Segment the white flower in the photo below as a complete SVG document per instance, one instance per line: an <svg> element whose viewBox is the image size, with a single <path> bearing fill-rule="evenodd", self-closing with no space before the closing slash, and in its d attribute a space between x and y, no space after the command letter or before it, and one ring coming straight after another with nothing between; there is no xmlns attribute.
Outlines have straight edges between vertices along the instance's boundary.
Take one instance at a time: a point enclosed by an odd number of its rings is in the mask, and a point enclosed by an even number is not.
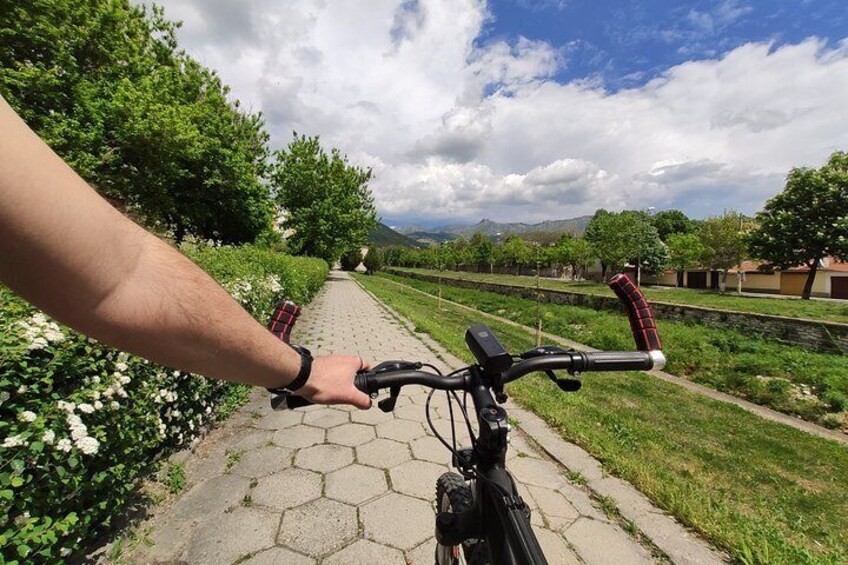
<svg viewBox="0 0 848 565"><path fill-rule="evenodd" d="M66 547L62 547L60 551L60 556L65 557L71 554L71 549Z"/></svg>
<svg viewBox="0 0 848 565"><path fill-rule="evenodd" d="M57 442L56 448L60 451L68 452L72 449L72 445L70 440L66 439L62 439Z"/></svg>
<svg viewBox="0 0 848 565"><path fill-rule="evenodd" d="M3 443L2 446L6 448L16 447L20 446L24 446L27 444L20 435L15 435L6 438Z"/></svg>
<svg viewBox="0 0 848 565"><path fill-rule="evenodd" d="M77 427L71 429L71 435L72 439L76 442L87 437L88 437L87 428L88 427L83 426Z"/></svg>
<svg viewBox="0 0 848 565"><path fill-rule="evenodd" d="M11 396L7 391L2 391L4 392L0 392L0 404L1 406L4 402L8 401Z"/></svg>
<svg viewBox="0 0 848 565"><path fill-rule="evenodd" d="M87 403L82 403L78 405L79 412L80 411L86 414L90 414L94 412L95 410L93 406Z"/></svg>
<svg viewBox="0 0 848 565"><path fill-rule="evenodd" d="M42 441L47 444L51 444L54 442L55 438L55 432L51 430L47 430L43 435L42 437Z"/></svg>
<svg viewBox="0 0 848 565"><path fill-rule="evenodd" d="M123 362L119 362L115 364L115 369L120 372L126 371L128 369L128 365Z"/></svg>
<svg viewBox="0 0 848 565"><path fill-rule="evenodd" d="M73 413L76 407L74 403L61 400L57 402L57 407L61 410L71 414Z"/></svg>
<svg viewBox="0 0 848 565"><path fill-rule="evenodd" d="M34 422L37 416L34 412L30 411L24 411L18 414L18 419L23 422Z"/></svg>
<svg viewBox="0 0 848 565"><path fill-rule="evenodd" d="M117 391L118 396L122 397L123 398L127 398L127 394L125 390L123 388L119 388Z"/></svg>
<svg viewBox="0 0 848 565"><path fill-rule="evenodd" d="M129 384L131 381L131 377L127 376L128 375L123 375L119 378L119 382L122 384Z"/></svg>
<svg viewBox="0 0 848 565"><path fill-rule="evenodd" d="M43 349L48 346L48 341L42 337L35 337L30 343L27 348L29 350L38 350Z"/></svg>
<svg viewBox="0 0 848 565"><path fill-rule="evenodd" d="M121 352L118 354L117 361L119 363L125 363L127 362L129 358L129 354L125 352Z"/></svg>
<svg viewBox="0 0 848 565"><path fill-rule="evenodd" d="M110 404L110 408L113 410L117 410L120 408L120 404L116 401L112 401Z"/></svg>
<svg viewBox="0 0 848 565"><path fill-rule="evenodd" d="M158 428L159 430L160 435L164 436L166 432L166 427L164 423L160 423Z"/></svg>
<svg viewBox="0 0 848 565"><path fill-rule="evenodd" d="M205 414L210 414L212 411L211 405L210 407L207 407L205 411L207 413Z"/></svg>
<svg viewBox="0 0 848 565"><path fill-rule="evenodd" d="M94 376L93 378L92 376L92 381L94 384L98 384L101 382L101 378L98 376Z"/></svg>
<svg viewBox="0 0 848 565"><path fill-rule="evenodd" d="M95 438L89 437L79 438L75 443L76 447L82 451L83 453L88 455L97 453L99 448L100 444Z"/></svg>
<svg viewBox="0 0 848 565"><path fill-rule="evenodd" d="M98 401L95 401L93 406L95 410L99 410L103 408L103 405L101 401L97 400Z"/></svg>
<svg viewBox="0 0 848 565"><path fill-rule="evenodd" d="M176 370L171 374L175 377L179 377L180 375L180 371Z"/></svg>
<svg viewBox="0 0 848 565"><path fill-rule="evenodd" d="M102 395L102 393L100 391L94 390L90 393L92 400L98 400Z"/></svg>
<svg viewBox="0 0 848 565"><path fill-rule="evenodd" d="M28 388L28 386L26 385L20 385L17 390L17 393L20 394L27 392Z"/></svg>

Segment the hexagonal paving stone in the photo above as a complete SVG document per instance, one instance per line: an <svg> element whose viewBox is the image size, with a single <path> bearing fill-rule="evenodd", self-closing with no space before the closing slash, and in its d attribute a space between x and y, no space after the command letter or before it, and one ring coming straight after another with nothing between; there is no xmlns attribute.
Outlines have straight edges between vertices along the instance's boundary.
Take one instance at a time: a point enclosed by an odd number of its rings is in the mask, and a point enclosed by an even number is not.
<svg viewBox="0 0 848 565"><path fill-rule="evenodd" d="M238 474L249 478L260 477L280 471L289 467L291 463L292 450L275 446L266 446L256 450L250 451L241 456L240 460L231 470L232 473Z"/></svg>
<svg viewBox="0 0 848 565"><path fill-rule="evenodd" d="M278 542L298 551L315 556L319 556L342 547L357 535L357 522L356 509L351 506L323 498L288 511L284 514L278 538Z"/></svg>
<svg viewBox="0 0 848 565"><path fill-rule="evenodd" d="M314 445L320 444L324 441L325 433L323 429L302 425L298 425L276 432L273 436L273 443L281 446L295 449L308 447Z"/></svg>
<svg viewBox="0 0 848 565"><path fill-rule="evenodd" d="M376 424L394 419L394 416L392 412L385 413L377 407L375 402L371 409L367 410L358 411L351 413L351 419L354 423L358 423L376 425Z"/></svg>
<svg viewBox="0 0 848 565"><path fill-rule="evenodd" d="M369 467L354 464L328 474L326 478L325 495L330 498L353 504L358 504L370 499L386 491L388 487L383 471Z"/></svg>
<svg viewBox="0 0 848 565"><path fill-rule="evenodd" d="M470 437L466 425L462 422L454 422L452 427L450 420L436 419L432 421L434 429L449 443L452 441L452 436L455 432L458 445L463 446L471 446ZM434 436L433 430L430 429L429 425L426 425L426 433L431 436Z"/></svg>
<svg viewBox="0 0 848 565"><path fill-rule="evenodd" d="M357 459L360 463L374 467L386 469L390 468L411 459L408 447L406 444L386 439L377 439L356 448L356 453Z"/></svg>
<svg viewBox="0 0 848 565"><path fill-rule="evenodd" d="M310 425L322 428L331 428L349 422L349 414L345 412L326 408L324 410L311 412L304 415L304 424Z"/></svg>
<svg viewBox="0 0 848 565"><path fill-rule="evenodd" d="M270 413L259 419L253 421L253 426L259 428L271 430L278 430L293 426L301 423L303 419L303 413L298 412L291 410L278 410Z"/></svg>
<svg viewBox="0 0 848 565"><path fill-rule="evenodd" d="M323 565L375 564L384 565L406 565L406 562L401 551L364 539L358 541L351 545L327 558L323 560Z"/></svg>
<svg viewBox="0 0 848 565"><path fill-rule="evenodd" d="M520 481L527 484L550 489L557 489L566 484L563 478L554 464L550 462L529 457L519 457L510 461L509 468L510 472Z"/></svg>
<svg viewBox="0 0 848 565"><path fill-rule="evenodd" d="M425 436L412 441L410 445L413 453L413 455L416 459L428 461L440 464L448 464L451 460L451 452L436 438L432 436Z"/></svg>
<svg viewBox="0 0 848 565"><path fill-rule="evenodd" d="M227 451L232 452L240 451L244 452L264 446L270 443L273 436L273 432L266 430L254 430L247 433L239 433L231 438L227 443ZM238 431L243 432L243 430Z"/></svg>
<svg viewBox="0 0 848 565"><path fill-rule="evenodd" d="M249 489L249 480L243 477L231 475L221 475L197 484L177 500L171 510L174 514L190 519L215 513L220 513L239 504Z"/></svg>
<svg viewBox="0 0 848 565"><path fill-rule="evenodd" d="M185 562L195 563L228 565L241 557L274 545L274 539L279 520L278 515L252 508L239 507L230 513L226 513L206 521L195 530L184 553Z"/></svg>
<svg viewBox="0 0 848 565"><path fill-rule="evenodd" d="M370 502L360 508L360 517L363 523L363 528L365 537L383 544L406 550L411 549L430 537L433 531L435 516L433 509L428 502L396 493L390 494Z"/></svg>
<svg viewBox="0 0 848 565"><path fill-rule="evenodd" d="M376 430L378 437L396 440L402 442L407 442L424 435L424 427L419 423L406 420L394 420L380 423L376 426Z"/></svg>
<svg viewBox="0 0 848 565"><path fill-rule="evenodd" d="M409 404L402 407L396 407L394 411L395 417L401 419L419 422L423 423L426 422L426 415L425 410L422 406L415 404Z"/></svg>
<svg viewBox="0 0 848 565"><path fill-rule="evenodd" d="M299 467L326 473L343 467L353 462L353 452L352 448L329 444L315 446L301 450L297 454L295 460L295 464Z"/></svg>
<svg viewBox="0 0 848 565"><path fill-rule="evenodd" d="M423 543L411 550L406 552L405 556L407 561L407 565L433 565L436 542L435 538L431 538L423 542Z"/></svg>
<svg viewBox="0 0 848 565"><path fill-rule="evenodd" d="M361 424L344 424L327 431L327 442L347 446L354 447L368 442L376 437L374 426Z"/></svg>
<svg viewBox="0 0 848 565"><path fill-rule="evenodd" d="M429 462L414 460L402 464L389 470L393 490L416 497L430 500L435 497L435 487L438 477L447 471L447 467Z"/></svg>
<svg viewBox="0 0 848 565"><path fill-rule="evenodd" d="M320 475L303 469L288 469L281 472L259 479L258 483L251 493L252 501L257 504L281 510L297 506L321 496L322 483Z"/></svg>
<svg viewBox="0 0 848 565"><path fill-rule="evenodd" d="M289 565L314 565L315 561L314 559L304 556L282 547L275 547L259 552L249 559L239 565L278 565L282 564Z"/></svg>

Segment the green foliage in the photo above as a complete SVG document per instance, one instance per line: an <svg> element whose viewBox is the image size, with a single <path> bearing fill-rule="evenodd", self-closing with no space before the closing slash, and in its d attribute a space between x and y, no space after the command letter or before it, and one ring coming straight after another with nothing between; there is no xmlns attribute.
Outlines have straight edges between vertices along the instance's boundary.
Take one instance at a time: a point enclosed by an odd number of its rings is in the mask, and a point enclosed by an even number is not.
<svg viewBox="0 0 848 565"><path fill-rule="evenodd" d="M361 249L357 248L344 253L341 257L340 261L342 269L346 271L354 271L358 265L362 262L362 254Z"/></svg>
<svg viewBox="0 0 848 565"><path fill-rule="evenodd" d="M373 274L381 270L383 265L382 260L382 253L378 247L371 247L365 257L363 263L367 270L367 274Z"/></svg>
<svg viewBox="0 0 848 565"><path fill-rule="evenodd" d="M178 49L175 34L176 25L165 20L160 8L149 13L125 0L9 0L0 11L0 92L25 120L68 163L107 198L128 213L160 231L171 230L179 242L186 233L227 243L251 241L271 224L271 200L262 179L266 169L268 136L260 116L243 112L227 99L228 89L215 74Z"/></svg>
<svg viewBox="0 0 848 565"><path fill-rule="evenodd" d="M622 270L629 264L640 265L645 272L660 272L667 261L667 254L656 229L650 222L648 216L642 212L628 211L614 213L599 209L588 225L584 238L592 244L598 258L602 261L604 267L614 273Z"/></svg>
<svg viewBox="0 0 848 565"><path fill-rule="evenodd" d="M848 260L848 154L836 151L820 169L798 168L790 170L784 190L767 202L764 209L756 217L759 227L750 234L748 241L753 255L784 269L804 265L811 271L803 296L809 298L812 284L819 261L828 256Z"/></svg>
<svg viewBox="0 0 848 565"><path fill-rule="evenodd" d="M722 291L728 269L740 264L747 257L747 249L744 228L744 218L740 213L731 211L719 216L710 217L703 221L699 230L700 239L705 249L704 262L713 269L724 271L722 281Z"/></svg>
<svg viewBox="0 0 848 565"><path fill-rule="evenodd" d="M172 463L168 465L164 480L164 484L172 494L178 494L184 489L186 481L185 471L185 467L183 463Z"/></svg>
<svg viewBox="0 0 848 565"><path fill-rule="evenodd" d="M136 487L167 454L190 443L207 426L227 414L246 398L247 387L167 369L102 345L53 322L7 290L0 288L0 456L4 462L0 473L0 562L65 562L77 555L91 539L103 533L136 495ZM251 246L242 248L193 248L186 251L230 291L256 317L264 322L276 299L284 297L304 302L321 286L328 268L321 260L286 257Z"/></svg>
<svg viewBox="0 0 848 565"><path fill-rule="evenodd" d="M369 235L377 224L373 198L367 184L371 177L371 171L350 165L335 148L328 155L321 146L318 137L300 136L295 132L293 141L283 150L276 152L271 181L278 203L286 212L284 227L293 230L293 235L288 239L295 254L319 257L332 264L346 250L364 245Z"/></svg>
<svg viewBox="0 0 848 565"><path fill-rule="evenodd" d="M696 234L686 233L673 233L668 236L666 241L670 259L669 265L680 273L696 266L703 260L706 250L700 239ZM680 274L677 281L680 282Z"/></svg>
<svg viewBox="0 0 848 565"><path fill-rule="evenodd" d="M531 250L527 242L517 235L511 233L505 240L501 249L504 263L508 265L517 267L517 270L520 274L520 268L531 260Z"/></svg>
<svg viewBox="0 0 848 565"><path fill-rule="evenodd" d="M673 210L665 210L658 212L650 217L650 222L656 229L661 240L667 243L669 235L676 234L687 234L692 233L695 229L695 223L680 210L671 209Z"/></svg>

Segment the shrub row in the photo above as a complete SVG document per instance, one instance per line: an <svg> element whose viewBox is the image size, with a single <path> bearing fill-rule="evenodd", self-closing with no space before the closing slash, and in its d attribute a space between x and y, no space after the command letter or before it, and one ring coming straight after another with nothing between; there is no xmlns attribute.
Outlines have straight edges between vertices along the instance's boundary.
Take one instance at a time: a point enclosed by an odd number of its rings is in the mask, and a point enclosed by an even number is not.
<svg viewBox="0 0 848 565"><path fill-rule="evenodd" d="M74 558L124 511L141 482L164 456L188 444L216 419L224 417L245 398L248 387L211 380L159 366L142 359L111 349L57 324L6 289L0 288L0 459L0 563L58 562ZM192 247L183 250L222 284L259 320L266 319L275 300L285 297L307 302L322 285L328 271L325 261L291 257L249 246L237 248Z"/></svg>

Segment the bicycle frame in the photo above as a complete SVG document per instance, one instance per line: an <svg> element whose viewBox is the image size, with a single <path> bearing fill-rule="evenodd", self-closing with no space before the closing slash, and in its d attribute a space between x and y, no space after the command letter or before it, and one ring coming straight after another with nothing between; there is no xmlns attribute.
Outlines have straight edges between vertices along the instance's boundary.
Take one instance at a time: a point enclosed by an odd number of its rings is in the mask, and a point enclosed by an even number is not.
<svg viewBox="0 0 848 565"><path fill-rule="evenodd" d="M480 436L473 449L463 450L463 460L454 460L455 466L462 471L464 476L469 477L468 469L473 466L483 479L474 481L474 503L472 508L462 514L442 513L436 517L436 536L442 545L456 545L468 539L485 539L491 563L499 565L548 565L531 527L528 508L518 493L514 482L505 467L507 448L508 425L506 411L497 404L491 392L491 384L485 373L478 367L471 367L470 372L471 383L470 392L477 416Z"/></svg>

